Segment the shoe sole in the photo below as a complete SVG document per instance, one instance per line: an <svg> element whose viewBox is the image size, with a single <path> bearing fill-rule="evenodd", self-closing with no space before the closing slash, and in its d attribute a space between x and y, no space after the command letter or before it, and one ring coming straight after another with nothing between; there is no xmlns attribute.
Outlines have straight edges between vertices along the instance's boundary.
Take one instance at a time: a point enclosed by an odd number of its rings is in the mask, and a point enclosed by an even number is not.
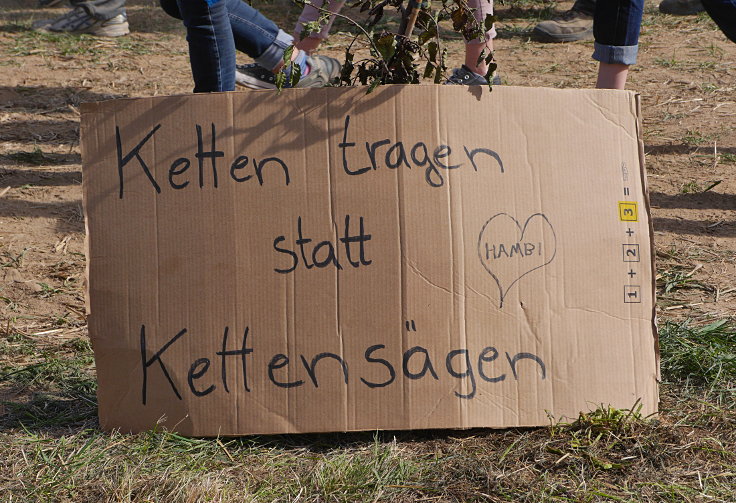
<svg viewBox="0 0 736 503"><path fill-rule="evenodd" d="M93 27L83 30L51 30L51 24L33 27L33 30L38 32L53 33L62 33L85 34L96 36L113 38L128 35L130 32L128 22L120 23L119 24L100 27Z"/></svg>
<svg viewBox="0 0 736 503"><path fill-rule="evenodd" d="M538 41L555 43L560 42L568 42L592 40L594 36L592 28L583 32L572 34L550 34L536 28L532 32L533 37Z"/></svg>
<svg viewBox="0 0 736 503"><path fill-rule="evenodd" d="M84 32L96 36L113 37L117 37L127 35L130 33L129 24L126 20L126 22L117 24L99 27L100 28L88 30Z"/></svg>
<svg viewBox="0 0 736 503"><path fill-rule="evenodd" d="M264 89L272 90L277 88L275 84L270 84L242 73L236 71L236 84L242 87L251 88L249 89L266 90Z"/></svg>

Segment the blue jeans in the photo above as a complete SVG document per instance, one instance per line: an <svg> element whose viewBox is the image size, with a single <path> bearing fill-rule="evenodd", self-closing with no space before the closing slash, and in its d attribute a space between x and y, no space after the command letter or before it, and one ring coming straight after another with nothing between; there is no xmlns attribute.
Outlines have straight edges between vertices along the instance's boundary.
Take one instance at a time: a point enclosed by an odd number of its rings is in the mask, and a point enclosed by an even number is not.
<svg viewBox="0 0 736 503"><path fill-rule="evenodd" d="M595 40L593 58L603 63L622 64L630 65L636 63L638 51L638 42L644 4L644 0L597 0L595 4L594 23L594 34Z"/></svg>
<svg viewBox="0 0 736 503"><path fill-rule="evenodd" d="M282 60L284 50L292 44L293 38L278 28L278 26L242 0L160 0L161 6L165 12L175 18L182 19L187 30L187 39L189 46L190 63L195 84L194 92L207 92L232 91L235 87L235 53L236 49L250 56L261 66L269 70L273 68Z"/></svg>
<svg viewBox="0 0 736 503"><path fill-rule="evenodd" d="M71 0L70 3L72 7L81 7L91 16L99 20L109 20L121 14L125 14L125 0Z"/></svg>
<svg viewBox="0 0 736 503"><path fill-rule="evenodd" d="M701 0L705 9L723 32L731 41L736 42L736 0Z"/></svg>

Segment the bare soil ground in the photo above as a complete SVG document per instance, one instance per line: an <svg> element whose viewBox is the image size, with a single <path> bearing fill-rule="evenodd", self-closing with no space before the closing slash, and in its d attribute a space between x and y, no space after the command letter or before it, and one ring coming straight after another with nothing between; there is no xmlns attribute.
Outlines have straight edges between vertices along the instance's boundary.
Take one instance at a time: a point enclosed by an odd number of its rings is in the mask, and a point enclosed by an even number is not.
<svg viewBox="0 0 736 503"><path fill-rule="evenodd" d="M495 501L736 501L736 381L721 374L691 373L679 359L667 359L661 416L657 421L645 421L602 409L572 425L532 430L299 437L221 441L187 440L161 431L134 437L101 434L96 428L93 369L84 313L84 225L81 207L81 161L79 147L79 103L116 97L187 93L192 87L184 29L149 0L133 0L127 5L132 33L119 39L39 34L30 30L31 21L62 14L66 7L38 10L33 0L0 0L0 501L270 501L274 500ZM698 360L696 337L725 336L726 369L733 371L736 354L732 321L736 314L736 49L704 14L686 17L665 16L650 4L645 14L638 65L631 71L628 88L642 93L645 149L658 264L658 315L668 341L681 341ZM496 55L504 85L592 88L597 66L591 59L592 43L542 44L529 39L536 22L570 7L571 3L512 0L500 6ZM282 0L253 2L286 29L292 27L299 10ZM352 37L349 25L339 20L322 52L339 58ZM463 42L456 37L449 42L452 67L460 63ZM700 328L720 320L725 324L712 330Z"/></svg>

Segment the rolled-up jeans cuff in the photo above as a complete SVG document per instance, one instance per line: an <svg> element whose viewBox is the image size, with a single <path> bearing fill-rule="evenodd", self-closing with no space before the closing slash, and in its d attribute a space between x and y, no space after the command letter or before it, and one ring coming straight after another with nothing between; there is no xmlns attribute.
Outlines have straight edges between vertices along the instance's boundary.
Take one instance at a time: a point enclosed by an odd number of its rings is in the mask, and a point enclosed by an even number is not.
<svg viewBox="0 0 736 503"><path fill-rule="evenodd" d="M614 64L632 65L636 63L638 51L638 45L626 46L617 46L600 44L595 41L594 48L593 59L603 63Z"/></svg>
<svg viewBox="0 0 736 503"><path fill-rule="evenodd" d="M280 29L276 37L269 47L259 56L254 60L258 65L269 70L273 69L282 62L285 49L292 45L293 41L293 37Z"/></svg>

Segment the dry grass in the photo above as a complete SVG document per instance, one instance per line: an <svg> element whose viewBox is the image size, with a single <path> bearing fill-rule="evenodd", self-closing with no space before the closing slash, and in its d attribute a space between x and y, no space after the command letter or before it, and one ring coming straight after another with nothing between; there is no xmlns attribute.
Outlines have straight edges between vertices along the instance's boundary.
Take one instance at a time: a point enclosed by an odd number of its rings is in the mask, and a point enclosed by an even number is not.
<svg viewBox="0 0 736 503"><path fill-rule="evenodd" d="M24 365L3 363L0 378L16 398L5 403L6 413L0 421L0 484L15 501L162 501L171 502L222 501L634 501L733 501L736 478L736 338L733 326L724 321L703 327L667 322L661 331L664 378L662 413L656 418L641 418L635 405L628 411L602 407L569 423L557 423L545 428L500 430L385 432L358 434L300 435L227 439L188 439L166 431L152 431L137 435L106 434L97 430L91 351L85 338L73 338L54 346L18 333L3 338L2 361L31 355Z"/></svg>

